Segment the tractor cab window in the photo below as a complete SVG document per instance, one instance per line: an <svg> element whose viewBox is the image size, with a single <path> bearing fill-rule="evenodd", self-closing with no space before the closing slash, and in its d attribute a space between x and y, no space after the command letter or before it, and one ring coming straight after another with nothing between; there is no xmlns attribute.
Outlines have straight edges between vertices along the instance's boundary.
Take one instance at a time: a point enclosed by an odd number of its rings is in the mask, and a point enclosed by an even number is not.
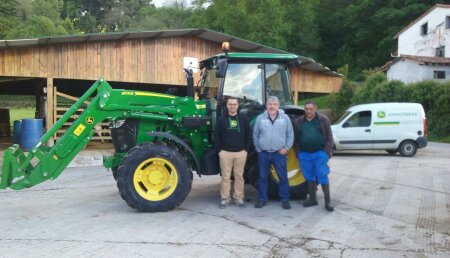
<svg viewBox="0 0 450 258"><path fill-rule="evenodd" d="M273 96L278 97L281 106L292 105L291 91L289 87L289 82L288 73L287 69L285 65L275 64L265 64L265 75L266 93L266 97Z"/></svg>
<svg viewBox="0 0 450 258"><path fill-rule="evenodd" d="M255 104L261 106L263 105L262 80L262 70L259 64L247 64L229 63L224 83L223 96L231 96L239 98L243 104Z"/></svg>
<svg viewBox="0 0 450 258"><path fill-rule="evenodd" d="M200 99L213 99L217 100L217 96L220 84L220 78L216 78L216 70L210 67L206 68L203 72L202 81L202 85L200 95Z"/></svg>

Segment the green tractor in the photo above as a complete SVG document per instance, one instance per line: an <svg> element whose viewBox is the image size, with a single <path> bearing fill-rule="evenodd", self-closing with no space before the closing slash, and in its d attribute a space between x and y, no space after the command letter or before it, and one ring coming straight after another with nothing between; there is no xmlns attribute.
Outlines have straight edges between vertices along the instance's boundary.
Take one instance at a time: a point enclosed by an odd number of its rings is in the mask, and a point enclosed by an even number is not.
<svg viewBox="0 0 450 258"><path fill-rule="evenodd" d="M225 53L200 61L201 79L198 85L194 87L192 70L185 69L188 83L187 96L183 97L144 91L114 89L103 79L98 80L89 89L44 135L36 146L28 153L21 152L19 145L14 145L5 150L0 183L0 189L10 188L16 190L28 188L47 180L56 179L73 159L85 146L94 135L94 126L109 118L115 154L103 158L104 166L112 170L121 196L131 208L146 212L168 211L182 203L191 190L194 170L198 175L216 175L220 173L217 155L212 142L212 135L217 117L226 112L223 100L228 96L238 97L240 104L240 112L244 113L253 121L264 111L266 98L273 95L279 98L281 106L292 119L304 114L303 110L293 105L291 89L289 83L288 66L299 65L298 56L290 54L240 53ZM288 154L288 168L291 198L304 198L306 194L305 180L300 171L295 154L292 149ZM248 156L245 174L245 180L256 187L258 176L256 154L253 150ZM84 111L72 124L63 136L51 147L45 145L56 132L79 109L85 107ZM278 194L276 172L272 171L269 184L269 195L276 199ZM193 97L198 93L198 101Z"/></svg>

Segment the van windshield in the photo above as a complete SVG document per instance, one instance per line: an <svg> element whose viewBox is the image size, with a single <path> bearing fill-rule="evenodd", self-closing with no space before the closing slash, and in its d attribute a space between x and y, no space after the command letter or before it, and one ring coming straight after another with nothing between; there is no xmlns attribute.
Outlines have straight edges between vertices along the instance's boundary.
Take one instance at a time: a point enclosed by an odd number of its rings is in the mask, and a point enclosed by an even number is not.
<svg viewBox="0 0 450 258"><path fill-rule="evenodd" d="M351 113L350 111L346 111L336 120L334 120L336 121L331 124L335 125L340 124L344 119L348 117Z"/></svg>

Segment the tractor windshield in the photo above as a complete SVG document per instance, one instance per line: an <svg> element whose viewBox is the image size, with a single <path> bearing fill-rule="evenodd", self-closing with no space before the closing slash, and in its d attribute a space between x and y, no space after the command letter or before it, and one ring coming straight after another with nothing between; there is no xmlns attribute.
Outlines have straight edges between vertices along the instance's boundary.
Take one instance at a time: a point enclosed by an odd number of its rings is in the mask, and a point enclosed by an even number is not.
<svg viewBox="0 0 450 258"><path fill-rule="evenodd" d="M265 64L265 78L266 98L269 96L274 96L278 97L281 106L292 105L292 95L289 85L288 71L286 65L276 64Z"/></svg>
<svg viewBox="0 0 450 258"><path fill-rule="evenodd" d="M261 65L257 64L245 64L229 63L228 66L226 75L224 83L223 96L232 96L244 100L244 102L251 101L255 102L255 104L263 105L263 81Z"/></svg>
<svg viewBox="0 0 450 258"><path fill-rule="evenodd" d="M237 97L245 102L254 102L259 105L265 105L265 99L270 96L276 96L279 98L281 106L292 104L291 97L291 92L289 86L289 80L286 66L281 64L265 64L231 63L228 66L224 83L223 96L232 96Z"/></svg>
<svg viewBox="0 0 450 258"><path fill-rule="evenodd" d="M241 107L246 106L257 108L264 108L265 100L270 96L274 96L278 97L281 106L292 105L292 99L291 90L289 85L288 68L283 64L239 63L230 62L227 66L226 74L224 79L217 78L215 69L211 67L206 68L205 74L203 78L202 89L200 96L201 99L216 99L220 95L221 99L230 96L239 98ZM223 90L220 89L223 82Z"/></svg>

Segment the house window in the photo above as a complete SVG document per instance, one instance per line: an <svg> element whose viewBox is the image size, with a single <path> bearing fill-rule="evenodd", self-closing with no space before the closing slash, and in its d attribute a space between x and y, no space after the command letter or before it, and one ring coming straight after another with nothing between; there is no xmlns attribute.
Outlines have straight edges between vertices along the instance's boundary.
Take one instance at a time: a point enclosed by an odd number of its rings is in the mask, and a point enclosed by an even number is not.
<svg viewBox="0 0 450 258"><path fill-rule="evenodd" d="M422 25L421 28L421 35L427 35L428 31L428 23L426 23Z"/></svg>
<svg viewBox="0 0 450 258"><path fill-rule="evenodd" d="M436 79L445 79L446 76L445 71L434 71L433 78Z"/></svg>
<svg viewBox="0 0 450 258"><path fill-rule="evenodd" d="M445 57L445 48L443 45L442 47L436 48L436 57Z"/></svg>
<svg viewBox="0 0 450 258"><path fill-rule="evenodd" d="M450 16L447 16L446 18L445 25L446 23L446 28L449 29L450 27Z"/></svg>

